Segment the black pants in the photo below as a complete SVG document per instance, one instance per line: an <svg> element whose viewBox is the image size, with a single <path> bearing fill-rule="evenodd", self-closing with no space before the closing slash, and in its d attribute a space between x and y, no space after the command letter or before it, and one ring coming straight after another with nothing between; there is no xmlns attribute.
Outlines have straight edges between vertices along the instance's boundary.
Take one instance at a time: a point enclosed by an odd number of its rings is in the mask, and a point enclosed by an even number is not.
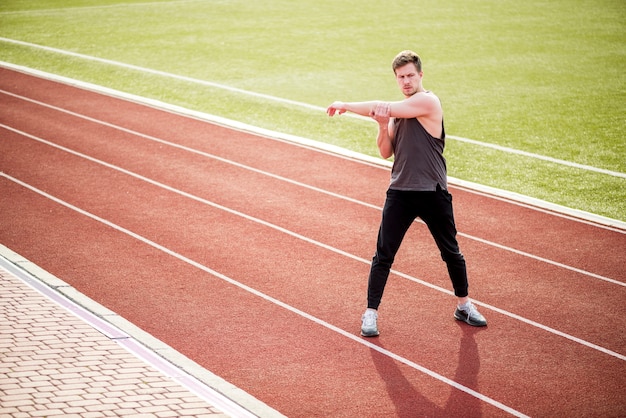
<svg viewBox="0 0 626 418"><path fill-rule="evenodd" d="M378 309L394 258L407 231L417 217L421 218L429 229L440 251L442 258L446 264L453 287L455 295L459 297L464 297L468 295L468 285L465 259L460 251L456 237L457 233L454 220L452 204L452 196L446 191L437 186L437 190L433 192L388 190L379 231L376 252L372 262L368 283L368 308Z"/></svg>

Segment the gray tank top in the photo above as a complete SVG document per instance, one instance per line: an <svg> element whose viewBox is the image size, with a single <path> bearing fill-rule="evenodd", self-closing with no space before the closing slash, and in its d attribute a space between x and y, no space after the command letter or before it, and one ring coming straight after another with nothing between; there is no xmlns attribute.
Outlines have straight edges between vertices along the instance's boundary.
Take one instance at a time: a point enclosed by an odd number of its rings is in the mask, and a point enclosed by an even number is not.
<svg viewBox="0 0 626 418"><path fill-rule="evenodd" d="M447 190L447 178L446 161L443 155L445 144L445 130L442 123L442 135L441 140L430 135L416 118L408 119L394 119L395 134L394 145L394 161L392 169L390 188L395 190L418 191L435 191L438 184L442 189Z"/></svg>

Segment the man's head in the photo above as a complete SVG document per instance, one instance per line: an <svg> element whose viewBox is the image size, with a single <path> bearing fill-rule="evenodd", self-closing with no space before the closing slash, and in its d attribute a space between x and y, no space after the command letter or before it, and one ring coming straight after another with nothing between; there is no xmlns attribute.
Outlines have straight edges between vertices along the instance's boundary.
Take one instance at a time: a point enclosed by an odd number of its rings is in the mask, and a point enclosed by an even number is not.
<svg viewBox="0 0 626 418"><path fill-rule="evenodd" d="M420 57L414 52L409 50L406 50L399 53L394 59L392 63L392 67L395 74L397 69L406 65L410 63L414 64L416 69L418 73L422 73L422 65Z"/></svg>
<svg viewBox="0 0 626 418"><path fill-rule="evenodd" d="M400 52L394 59L392 65L396 78L396 80L402 92L407 98L419 92L424 90L422 86L422 79L423 75L421 61L418 55L412 51L407 51Z"/></svg>

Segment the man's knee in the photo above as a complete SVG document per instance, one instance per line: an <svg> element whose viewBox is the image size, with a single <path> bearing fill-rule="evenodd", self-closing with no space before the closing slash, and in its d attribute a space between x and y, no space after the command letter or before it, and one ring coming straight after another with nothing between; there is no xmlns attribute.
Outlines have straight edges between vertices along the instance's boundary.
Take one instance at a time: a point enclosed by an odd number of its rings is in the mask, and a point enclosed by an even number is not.
<svg viewBox="0 0 626 418"><path fill-rule="evenodd" d="M464 264L465 260L463 254L460 252L448 252L442 251L441 254L443 261L449 264Z"/></svg>
<svg viewBox="0 0 626 418"><path fill-rule="evenodd" d="M390 269L394 261L394 257L393 256L389 256L379 253L378 253L373 257L372 262L372 266L376 266L381 268Z"/></svg>

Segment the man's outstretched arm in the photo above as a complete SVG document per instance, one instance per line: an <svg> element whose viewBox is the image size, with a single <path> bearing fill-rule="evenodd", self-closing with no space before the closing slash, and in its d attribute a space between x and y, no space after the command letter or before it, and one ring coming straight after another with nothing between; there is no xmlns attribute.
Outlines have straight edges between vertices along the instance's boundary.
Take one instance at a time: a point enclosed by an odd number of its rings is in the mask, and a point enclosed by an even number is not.
<svg viewBox="0 0 626 418"><path fill-rule="evenodd" d="M332 117L336 114L342 114L347 111L364 116L371 116L374 109L381 102L377 101L357 102L348 102L334 101L327 109L327 114Z"/></svg>

